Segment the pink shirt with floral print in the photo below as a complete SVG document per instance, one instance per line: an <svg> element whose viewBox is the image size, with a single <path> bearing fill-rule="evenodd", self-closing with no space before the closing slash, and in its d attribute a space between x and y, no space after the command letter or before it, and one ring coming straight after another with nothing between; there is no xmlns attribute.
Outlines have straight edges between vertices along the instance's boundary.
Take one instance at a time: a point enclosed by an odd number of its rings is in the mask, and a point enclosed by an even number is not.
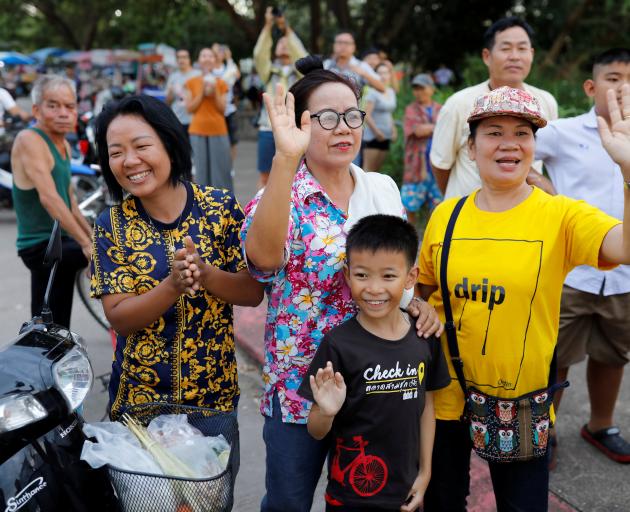
<svg viewBox="0 0 630 512"><path fill-rule="evenodd" d="M249 271L258 281L267 283L268 307L265 329L265 361L263 369L264 393L260 411L267 416L272 416L272 400L274 392L278 393L283 422L306 423L311 403L298 395L297 391L323 336L327 331L353 316L356 310L343 276L342 268L345 261L345 248L346 236L351 224L368 214L382 213L400 216L404 214L398 188L390 177L377 173L366 173L356 166L351 168L355 186L347 214L334 204L303 163L294 178L292 187L289 226L285 248L285 264L274 272L261 272L248 259ZM245 208L246 218L241 234L243 252L248 231L263 190Z"/></svg>

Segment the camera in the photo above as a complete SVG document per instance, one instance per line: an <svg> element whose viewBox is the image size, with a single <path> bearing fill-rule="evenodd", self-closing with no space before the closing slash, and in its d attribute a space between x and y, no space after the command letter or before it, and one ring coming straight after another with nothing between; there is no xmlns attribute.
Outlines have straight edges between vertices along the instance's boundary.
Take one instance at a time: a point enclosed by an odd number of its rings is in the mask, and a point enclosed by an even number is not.
<svg viewBox="0 0 630 512"><path fill-rule="evenodd" d="M275 17L282 17L283 15L283 14L282 10L278 7L277 6L272 8L272 15Z"/></svg>

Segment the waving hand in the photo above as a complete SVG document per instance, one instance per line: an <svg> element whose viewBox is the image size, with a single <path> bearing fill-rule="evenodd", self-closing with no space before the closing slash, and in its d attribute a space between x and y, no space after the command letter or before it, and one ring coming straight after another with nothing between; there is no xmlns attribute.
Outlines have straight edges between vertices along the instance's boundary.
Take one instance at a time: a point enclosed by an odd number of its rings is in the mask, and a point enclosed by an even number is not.
<svg viewBox="0 0 630 512"><path fill-rule="evenodd" d="M282 85L278 84L276 87L275 97L272 98L269 94L265 93L263 97L265 104L271 123L276 150L276 154L289 157L300 158L305 152L310 140L311 126L310 112L304 111L301 117L301 127L297 127L295 120L294 98L291 93L286 94Z"/></svg>
<svg viewBox="0 0 630 512"><path fill-rule="evenodd" d="M624 181L630 181L630 85L626 84L622 86L622 99L620 107L617 101L615 92L612 90L607 90L607 97L611 126L609 127L603 118L598 117L598 124L600 136L604 147L614 161L619 165L624 176Z"/></svg>

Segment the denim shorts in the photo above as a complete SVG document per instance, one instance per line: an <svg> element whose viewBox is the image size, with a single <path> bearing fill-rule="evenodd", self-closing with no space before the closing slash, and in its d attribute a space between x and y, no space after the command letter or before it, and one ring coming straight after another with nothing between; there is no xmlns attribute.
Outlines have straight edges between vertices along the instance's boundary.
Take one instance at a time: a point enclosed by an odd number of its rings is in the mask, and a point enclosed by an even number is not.
<svg viewBox="0 0 630 512"><path fill-rule="evenodd" d="M259 172L268 173L271 171L272 161L275 154L275 145L272 131L267 131L259 130L258 135L257 168Z"/></svg>

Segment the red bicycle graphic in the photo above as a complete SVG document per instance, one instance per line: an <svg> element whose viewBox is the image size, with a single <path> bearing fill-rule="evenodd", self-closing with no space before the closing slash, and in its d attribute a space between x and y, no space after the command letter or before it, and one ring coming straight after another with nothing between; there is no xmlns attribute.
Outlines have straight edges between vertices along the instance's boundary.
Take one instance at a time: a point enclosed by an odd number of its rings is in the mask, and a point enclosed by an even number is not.
<svg viewBox="0 0 630 512"><path fill-rule="evenodd" d="M349 482L353 490L359 495L363 497L373 496L382 490L387 481L388 473L388 468L382 458L372 455L366 455L365 448L369 443L363 440L362 436L354 436L353 439L355 446L343 446L343 438L337 438L335 454L332 461L331 473L331 477L343 486L346 473L349 472ZM346 452L359 452L342 470L340 463L340 458L342 450Z"/></svg>

